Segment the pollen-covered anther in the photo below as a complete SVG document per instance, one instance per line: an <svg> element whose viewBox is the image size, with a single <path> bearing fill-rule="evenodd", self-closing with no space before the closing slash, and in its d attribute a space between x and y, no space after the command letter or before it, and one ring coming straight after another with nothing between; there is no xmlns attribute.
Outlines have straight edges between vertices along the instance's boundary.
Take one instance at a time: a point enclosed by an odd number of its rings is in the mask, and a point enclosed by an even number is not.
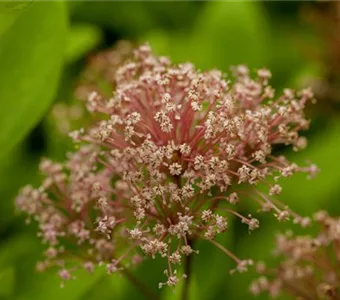
<svg viewBox="0 0 340 300"><path fill-rule="evenodd" d="M258 228L259 228L260 224L259 220L255 218L251 218L251 214L250 216L250 220L248 222L249 230L252 231Z"/></svg>
<svg viewBox="0 0 340 300"><path fill-rule="evenodd" d="M177 163L174 163L169 166L169 170L171 175L177 175L177 176L181 174L182 170L182 166L181 165Z"/></svg>
<svg viewBox="0 0 340 300"><path fill-rule="evenodd" d="M276 184L274 185L270 188L269 195L279 195L281 193L282 189L282 187L280 185Z"/></svg>
<svg viewBox="0 0 340 300"><path fill-rule="evenodd" d="M180 264L181 262L181 254L180 256L179 252L176 252L172 253L169 257L169 261L173 264Z"/></svg>
<svg viewBox="0 0 340 300"><path fill-rule="evenodd" d="M227 200L230 204L235 205L239 202L239 198L236 192L234 192L230 194L227 198Z"/></svg>
<svg viewBox="0 0 340 300"><path fill-rule="evenodd" d="M290 215L288 211L286 210L282 210L284 211L281 211L273 215L280 221L280 222L289 220Z"/></svg>
<svg viewBox="0 0 340 300"><path fill-rule="evenodd" d="M241 260L237 263L237 267L229 272L232 274L237 271L237 272L242 273L246 272L247 270L248 272L248 268L253 265L253 260L249 259L245 260Z"/></svg>

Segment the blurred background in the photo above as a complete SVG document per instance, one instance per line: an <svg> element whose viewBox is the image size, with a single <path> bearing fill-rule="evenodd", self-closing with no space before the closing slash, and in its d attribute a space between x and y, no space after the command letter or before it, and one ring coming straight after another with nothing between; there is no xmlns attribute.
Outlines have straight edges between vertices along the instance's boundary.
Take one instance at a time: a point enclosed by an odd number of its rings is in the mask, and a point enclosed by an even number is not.
<svg viewBox="0 0 340 300"><path fill-rule="evenodd" d="M188 2L16 2L0 2L0 236L0 299L120 299L144 299L122 276L108 276L98 270L93 276L78 271L76 280L70 280L62 290L59 286L60 282L54 269L42 274L35 271L35 264L42 256L43 247L37 237L35 224L25 225L25 217L15 213L14 200L19 188L26 184L40 182L37 167L41 155L63 160L66 151L72 149L72 145L61 131L55 116L65 116L64 104L79 103L74 100L74 89L91 55L111 47L119 40L129 40L134 43L149 42L156 53L169 56L175 62L191 61L200 69L218 68L228 73L232 64L245 64L252 68L268 67L273 73L272 85L279 93L284 87L299 88L311 86L318 100L317 104L308 106L307 114L312 121L310 130L305 133L309 140L308 148L300 153L283 150L290 159L300 163L312 161L322 170L316 179L308 180L302 175L296 175L284 182L281 199L302 215L310 215L318 209L328 209L331 215L340 215L340 2L277 1L267 2L216 2L212 1ZM254 273L228 275L233 264L218 250L203 243L196 246L202 253L195 257L189 299L250 299L248 287ZM271 254L276 233L294 225L278 224L275 220L259 216L262 227L250 235L236 223L222 239L223 243L242 258L264 259L268 261L275 259ZM179 299L179 293L170 289L157 290L159 280L163 275L155 261L145 261L134 273L165 299Z"/></svg>

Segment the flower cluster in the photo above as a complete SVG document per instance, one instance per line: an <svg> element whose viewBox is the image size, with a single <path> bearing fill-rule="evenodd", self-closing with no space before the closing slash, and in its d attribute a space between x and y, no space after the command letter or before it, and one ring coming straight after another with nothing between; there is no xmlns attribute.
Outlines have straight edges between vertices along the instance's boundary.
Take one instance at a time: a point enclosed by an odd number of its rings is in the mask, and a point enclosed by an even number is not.
<svg viewBox="0 0 340 300"><path fill-rule="evenodd" d="M318 171L315 166L300 167L281 156L275 156L271 149L279 144L290 145L296 150L306 147L306 139L298 135L299 131L307 128L309 123L305 118L303 112L306 102L314 97L309 89L297 93L287 88L280 97L274 98L274 90L267 84L271 74L267 69L259 69L253 78L246 66L239 66L233 69L233 75L229 80L218 70L202 72L189 63L173 65L168 58L154 56L147 44L133 51L133 56L110 73L113 91L107 99L99 90L92 90L88 97L87 108L101 120L86 129L76 130L69 134L78 145L78 150L68 155L66 162L60 164L44 159L39 167L46 177L38 189L28 186L23 189L17 199L17 207L31 216L39 223L39 235L48 246L45 260L38 265L40 269L52 266L59 266L61 279L66 280L72 278L71 272L80 265L91 273L98 264L106 264L109 274L139 262L144 257L162 256L169 264L164 273L168 278L159 285L175 286L180 278L180 266L186 257L199 252L192 247L195 240L204 239L215 245L236 262L236 270L242 272L253 262L247 259L242 260L214 240L216 235L228 231L228 216L234 216L247 225L250 231L259 227L259 221L250 214L243 215L238 212L237 206L240 201L254 201L262 211L272 213L280 222L292 217L296 223L306 226L310 219L300 217L277 199L282 187L277 183L280 178L290 176L297 172L307 172L311 177Z"/></svg>
<svg viewBox="0 0 340 300"><path fill-rule="evenodd" d="M255 295L263 291L268 292L271 297L275 297L282 293L286 293L299 299L340 299L340 293L339 269L340 259L340 218L335 218L331 217L324 211L320 211L314 215L315 221L319 223L321 229L316 237L306 236L295 236L290 232L277 236L276 254L282 258L278 267L274 269L266 268L264 264L260 264L258 270L261 276L251 284L251 290Z"/></svg>

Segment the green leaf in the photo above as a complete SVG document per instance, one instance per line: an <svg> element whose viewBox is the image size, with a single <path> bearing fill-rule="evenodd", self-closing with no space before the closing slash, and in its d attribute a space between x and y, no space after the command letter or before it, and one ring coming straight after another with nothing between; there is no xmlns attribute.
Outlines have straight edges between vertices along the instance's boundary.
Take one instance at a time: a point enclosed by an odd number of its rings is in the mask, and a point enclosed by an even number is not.
<svg viewBox="0 0 340 300"><path fill-rule="evenodd" d="M0 103L1 107L0 114L0 157L8 151L26 135L40 119L53 99L58 82L63 60L64 42L67 24L65 7L63 2L51 2L47 3L37 2L32 4L24 10L12 25L0 38L0 63L1 67L0 82Z"/></svg>
<svg viewBox="0 0 340 300"><path fill-rule="evenodd" d="M269 42L268 22L260 3L254 2L234 2L212 1L205 4L203 10L198 16L193 30L178 32L175 35L159 29L155 29L144 36L144 40L149 41L151 45L157 53L170 56L172 60L176 63L187 61L194 63L197 67L205 69L217 68L228 72L231 65L242 64L246 64L251 67L263 67L269 60L270 49Z"/></svg>
<svg viewBox="0 0 340 300"><path fill-rule="evenodd" d="M78 9L79 6L83 4L84 1L80 0L76 0L78 1L65 1L66 4L69 12L69 14L73 15L72 14L76 9Z"/></svg>
<svg viewBox="0 0 340 300"><path fill-rule="evenodd" d="M61 281L55 269L39 273L34 269L25 269L26 274L25 279L30 278L29 284L26 283L24 287L15 291L15 295L14 299L27 299L43 300L47 299L52 300L57 300L61 299L66 300L93 299L91 298L83 297L86 293L104 278L107 276L105 270L101 269L91 274L83 270L78 270L71 273L75 276L74 280L70 280L64 283L64 288L60 287Z"/></svg>
<svg viewBox="0 0 340 300"><path fill-rule="evenodd" d="M124 292L129 288L128 283L124 277L120 273L109 275L105 272L102 278L92 285L90 289L81 295L80 300L93 299L123 299Z"/></svg>
<svg viewBox="0 0 340 300"><path fill-rule="evenodd" d="M105 28L106 30L125 38L131 38L135 39L155 28L161 28L168 29L172 31L178 29L182 30L185 28L192 26L194 20L201 7L192 1L182 1L177 3L174 10L174 3L165 1L153 1L149 2L131 1L85 1L71 10L72 20L84 22L90 22Z"/></svg>
<svg viewBox="0 0 340 300"><path fill-rule="evenodd" d="M72 12L72 19L77 21L94 23L111 30L122 33L124 37L128 36L130 37L135 36L144 31L154 27L154 16L150 14L145 3L139 2L131 2L127 1L123 2L117 1L86 1L75 8Z"/></svg>
<svg viewBox="0 0 340 300"><path fill-rule="evenodd" d="M197 21L193 37L191 52L195 63L204 68L208 68L217 67L225 71L232 65L244 63L252 67L261 67L267 63L268 50L268 28L267 19L262 8L261 3L255 2L234 2L214 1L206 4L205 10Z"/></svg>
<svg viewBox="0 0 340 300"><path fill-rule="evenodd" d="M154 260L149 258L139 264L136 268L132 268L129 270L136 279L140 281L144 284L157 295L163 291L158 288L159 282L163 281L166 277L162 271L166 268L166 264L163 258L157 256ZM148 299L141 292L139 288L126 276L123 276L124 280L126 283L124 290L119 292L123 295L118 299L122 300L139 299Z"/></svg>
<svg viewBox="0 0 340 300"><path fill-rule="evenodd" d="M340 120L334 120L325 128L310 138L309 144L306 150L290 155L289 158L291 161L296 162L300 165L306 165L309 161L319 166L320 172L314 179L308 180L305 174L297 174L287 179L282 183L283 189L280 199L300 214L311 214L320 209L325 209L328 204L335 199L339 192L339 181L337 164L340 160ZM336 201L338 202L338 197ZM338 213L340 213L338 208Z"/></svg>
<svg viewBox="0 0 340 300"><path fill-rule="evenodd" d="M32 2L27 1L23 2L19 1L16 1L12 2L0 2L0 36L7 30L8 30L15 21L20 15L31 3Z"/></svg>
<svg viewBox="0 0 340 300"><path fill-rule="evenodd" d="M102 37L100 29L98 27L88 24L78 24L71 27L68 36L66 50L66 60L68 63L73 62L79 59L94 48L100 43Z"/></svg>
<svg viewBox="0 0 340 300"><path fill-rule="evenodd" d="M31 256L37 250L39 246L38 240L33 234L29 233L27 234L17 234L12 236L6 240L6 243L1 243L0 254L0 268L4 268L12 265L17 263L23 259L27 259L27 256Z"/></svg>
<svg viewBox="0 0 340 300"><path fill-rule="evenodd" d="M0 297L9 297L13 292L14 285L15 279L15 269L12 267L10 267L3 270L0 270L0 283L1 281L0 288Z"/></svg>

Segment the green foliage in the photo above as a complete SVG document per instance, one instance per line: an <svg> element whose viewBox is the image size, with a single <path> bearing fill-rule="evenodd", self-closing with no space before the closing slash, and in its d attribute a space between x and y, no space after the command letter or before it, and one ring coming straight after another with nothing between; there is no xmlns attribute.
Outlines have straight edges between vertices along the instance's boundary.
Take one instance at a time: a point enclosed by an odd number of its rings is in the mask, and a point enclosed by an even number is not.
<svg viewBox="0 0 340 300"><path fill-rule="evenodd" d="M84 297L86 300L86 295L88 291L95 287L106 274L104 269L102 269L89 276L89 274L82 270L76 271L74 280L69 281L65 287L63 288L60 287L60 280L56 275L55 271L52 271L35 275L36 278L31 282L31 287L23 292L21 295L22 299L30 299L43 300L47 297L51 300L57 300L61 299L68 300L73 300L80 299Z"/></svg>
<svg viewBox="0 0 340 300"><path fill-rule="evenodd" d="M318 210L325 209L333 199L335 199L340 190L338 183L339 181L337 164L340 160L340 153L339 149L340 145L340 119L335 119L312 138L306 150L300 152L296 154L291 154L291 159L302 165L309 161L314 163L320 168L320 172L314 180L309 180L304 176L295 176L286 180L283 185L282 200L302 214L311 214ZM340 213L340 208L332 213Z"/></svg>
<svg viewBox="0 0 340 300"><path fill-rule="evenodd" d="M268 26L266 18L261 6L251 2L213 2L205 5L201 13L196 19L193 27L185 31L173 35L169 35L159 29L154 31L143 39L150 41L148 42L160 53L170 55L174 62L189 61L194 63L199 67L204 69L211 68L218 68L228 72L231 65L242 64L246 64L252 67L256 67L266 65L270 54L268 42L269 38L268 33Z"/></svg>
<svg viewBox="0 0 340 300"><path fill-rule="evenodd" d="M195 61L203 68L217 67L227 71L231 65L240 64L246 64L252 67L257 67L266 64L268 56L268 29L266 18L260 5L253 2L215 2L207 6L197 21L193 35L191 50ZM200 50L201 46L204 49Z"/></svg>
<svg viewBox="0 0 340 300"><path fill-rule="evenodd" d="M62 2L52 2L48 3L34 3L25 9L0 37L0 63L1 67L0 82L0 101L1 105L0 118L0 139L1 155L7 152L27 134L45 113L52 100L57 86L63 60L64 41L66 29L66 11Z"/></svg>
<svg viewBox="0 0 340 300"><path fill-rule="evenodd" d="M15 272L14 268L10 267L0 271L0 283L1 281L0 290L0 298L3 297L9 297L13 292L14 285L15 281Z"/></svg>
<svg viewBox="0 0 340 300"><path fill-rule="evenodd" d="M1 246L0 253L0 270L16 267L22 263L25 259L27 255L33 255L39 249L39 245L38 241L34 236L32 237L31 233L26 233L24 234L20 233L13 236L6 240L6 244Z"/></svg>
<svg viewBox="0 0 340 300"><path fill-rule="evenodd" d="M72 17L77 21L89 22L98 24L107 30L110 30L113 34L122 35L122 38L138 38L147 32L156 28L163 28L170 29L177 28L181 29L192 24L198 10L198 5L192 1L171 2L163 1L150 3L144 2L97 1L95 2L85 1L72 9Z"/></svg>
<svg viewBox="0 0 340 300"><path fill-rule="evenodd" d="M35 233L34 225L25 226L23 218L15 214L13 198L21 185L38 181L37 162L41 154L59 159L65 158L64 150L70 148L68 140L56 131L54 121L47 117L48 109L53 101L71 101L74 86L90 52L96 49L109 47L118 39L131 39L138 42L148 41L159 54L169 55L174 62L191 61L201 69L216 68L228 72L230 65L244 63L252 68L266 66L272 70L275 87L280 88L290 85L296 86L305 85L306 79L317 78L326 73L327 68L320 58L328 51L310 27L302 26L298 9L301 4L294 4L288 14L284 14L279 3L266 4L258 2L208 2L127 2L89 1L63 2L14 1L0 3L0 183L0 299L61 299L65 300L88 299L143 299L138 290L123 276L107 276L103 267L93 275L77 270L77 279L66 283L65 288L59 289L60 281L54 270L38 275L34 267L43 250ZM340 155L340 124L334 108L333 114L323 115L317 110L316 115L328 124L314 121L308 148L300 153L286 152L291 160L303 165L307 159L315 163L322 169L317 178L309 181L301 174L285 180L281 200L303 215L309 215L319 209L329 209L333 215L340 215L338 201L340 192L338 174ZM193 274L190 280L189 299L249 299L248 286L254 273L229 275L229 271L234 265L225 255L207 242L196 244L201 253L193 257ZM292 226L288 224L278 224L273 218L260 216L261 228L249 235L245 227L229 220L229 232L220 238L220 242L242 258L250 258L271 260L270 253L276 232ZM180 299L182 286L172 289L157 289L158 282L166 279L158 260L149 260L133 272L165 300ZM41 150L32 138L24 139L40 121L42 132L38 137L44 141ZM320 57L305 55L307 50L320 49ZM270 10L276 4L278 9ZM319 102L320 107L327 106Z"/></svg>
<svg viewBox="0 0 340 300"><path fill-rule="evenodd" d="M147 7L141 2L121 2L117 1L113 2L106 1L100 2L94 2L86 1L75 8L73 12L75 20L95 23L115 31L119 31L128 36L132 37L139 34L144 31L151 29L154 25L153 18L148 14Z"/></svg>
<svg viewBox="0 0 340 300"><path fill-rule="evenodd" d="M88 24L76 24L71 27L68 36L66 48L66 62L71 63L83 57L91 50L99 44L101 40L101 32L99 28L95 26Z"/></svg>
<svg viewBox="0 0 340 300"><path fill-rule="evenodd" d="M19 1L14 1L16 2L1 2L0 5L0 36L7 30L8 30L20 15L22 13L28 8L31 3L31 2L27 1L23 2Z"/></svg>

